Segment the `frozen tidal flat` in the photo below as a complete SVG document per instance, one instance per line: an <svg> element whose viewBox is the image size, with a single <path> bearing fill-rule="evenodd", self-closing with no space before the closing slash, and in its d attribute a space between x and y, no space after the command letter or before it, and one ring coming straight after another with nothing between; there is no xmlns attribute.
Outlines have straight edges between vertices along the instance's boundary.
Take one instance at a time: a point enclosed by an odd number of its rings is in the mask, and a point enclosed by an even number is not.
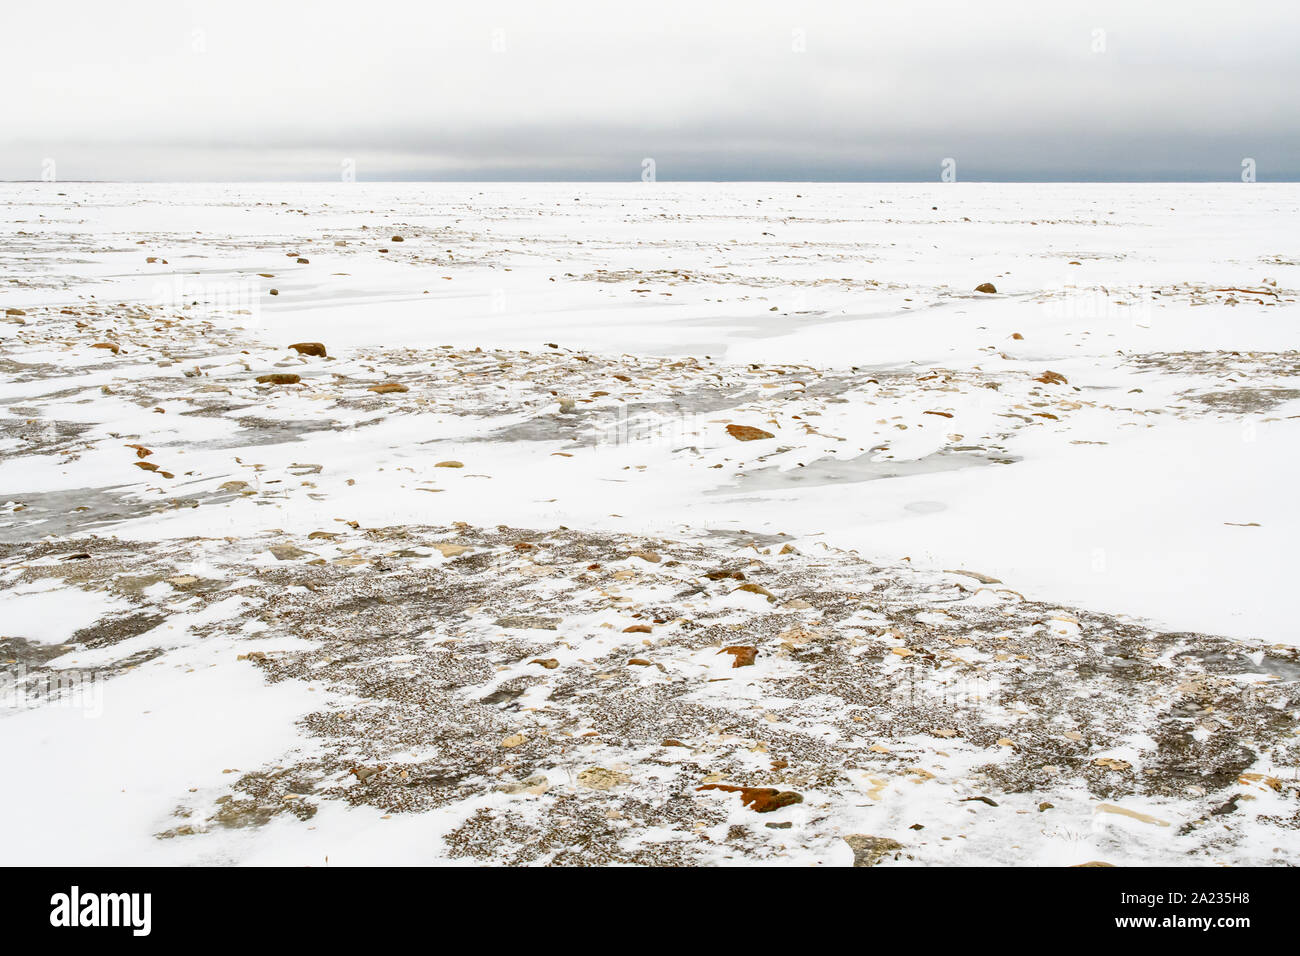
<svg viewBox="0 0 1300 956"><path fill-rule="evenodd" d="M0 185L0 660L22 705L1 710L0 754L23 765L56 765L4 797L11 816L33 822L0 862L912 863L1295 862L1298 631L1291 604L1300 432L1298 185L440 184ZM48 687L60 675L93 691L94 720ZM793 793L774 808L713 784ZM730 425L770 435L741 442Z"/></svg>

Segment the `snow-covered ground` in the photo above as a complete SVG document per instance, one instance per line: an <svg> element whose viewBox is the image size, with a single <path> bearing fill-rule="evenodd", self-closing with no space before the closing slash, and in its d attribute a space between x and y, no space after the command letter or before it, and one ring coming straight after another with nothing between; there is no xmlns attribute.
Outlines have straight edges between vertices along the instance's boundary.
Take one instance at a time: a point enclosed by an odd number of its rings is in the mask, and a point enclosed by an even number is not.
<svg viewBox="0 0 1300 956"><path fill-rule="evenodd" d="M853 862L1295 862L1298 629L1289 596L1300 514L1295 495L1300 438L1298 185L360 184L356 185L0 185L0 666L31 692L1 712L0 758L31 770L3 796L9 820L22 822L0 862ZM798 793L802 801L762 813L714 783Z"/></svg>

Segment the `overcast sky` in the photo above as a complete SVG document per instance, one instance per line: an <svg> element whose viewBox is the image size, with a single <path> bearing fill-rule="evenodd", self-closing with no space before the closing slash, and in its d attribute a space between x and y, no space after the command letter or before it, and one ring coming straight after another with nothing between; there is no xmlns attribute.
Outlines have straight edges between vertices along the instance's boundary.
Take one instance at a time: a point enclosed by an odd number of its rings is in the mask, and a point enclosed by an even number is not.
<svg viewBox="0 0 1300 956"><path fill-rule="evenodd" d="M1124 2L857 0L661 0L639 3L598 0L431 2L67 0L57 4L6 2L0 53L6 83L0 122L0 179L40 179L44 161L53 159L59 180L338 180L348 159L358 179L639 180L644 157L654 158L658 180L938 180L943 158L955 158L959 180L1237 180L1245 157L1256 159L1259 180L1300 180L1300 4L1289 0L1128 0Z"/></svg>

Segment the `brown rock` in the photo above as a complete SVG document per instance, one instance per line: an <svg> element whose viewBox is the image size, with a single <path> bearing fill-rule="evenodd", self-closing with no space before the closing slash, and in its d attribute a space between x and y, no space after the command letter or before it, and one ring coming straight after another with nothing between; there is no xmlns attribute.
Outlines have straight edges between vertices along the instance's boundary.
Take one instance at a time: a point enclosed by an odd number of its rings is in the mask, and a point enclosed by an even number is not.
<svg viewBox="0 0 1300 956"><path fill-rule="evenodd" d="M718 570L716 571L708 572L704 575L709 579L714 580L733 579L742 581L746 578L741 570Z"/></svg>
<svg viewBox="0 0 1300 956"><path fill-rule="evenodd" d="M723 648L718 654L731 654L734 659L732 667L736 668L753 665L757 655L757 647L736 645Z"/></svg>
<svg viewBox="0 0 1300 956"><path fill-rule="evenodd" d="M786 806L803 802L803 795L792 791L780 791L774 788L757 788L743 787L721 784L710 784L697 787L697 791L712 790L741 793L742 804L759 813L771 812Z"/></svg>
<svg viewBox="0 0 1300 956"><path fill-rule="evenodd" d="M775 595L767 589L762 586L752 582L747 582L734 589L737 591L741 591L758 594L766 597L769 602L775 602L777 599Z"/></svg>
<svg viewBox="0 0 1300 956"><path fill-rule="evenodd" d="M974 291L987 294L995 294L997 291L995 287L992 283L985 282L978 285Z"/></svg>
<svg viewBox="0 0 1300 956"><path fill-rule="evenodd" d="M726 426L726 431L734 438L740 441L747 441L768 439L775 438L774 434L758 428L744 425L731 424Z"/></svg>
<svg viewBox="0 0 1300 956"><path fill-rule="evenodd" d="M876 865L886 855L902 850L903 846L894 840L863 834L854 834L843 838L853 851L854 855L853 867L868 867Z"/></svg>

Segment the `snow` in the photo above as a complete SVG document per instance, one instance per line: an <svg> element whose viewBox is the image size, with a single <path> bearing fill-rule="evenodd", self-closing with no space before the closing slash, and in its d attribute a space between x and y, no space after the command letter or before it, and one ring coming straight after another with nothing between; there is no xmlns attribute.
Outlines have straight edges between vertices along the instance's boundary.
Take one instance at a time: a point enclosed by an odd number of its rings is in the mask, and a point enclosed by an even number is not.
<svg viewBox="0 0 1300 956"><path fill-rule="evenodd" d="M997 607L999 587L1030 600L1118 616L1156 630L1218 635L1257 646L1300 646L1290 591L1300 513L1295 493L1300 426L1295 300L1300 261L1290 226L1300 208L1300 186L1285 184L397 184L159 185L1 184L0 252L6 269L0 328L0 543L48 548L3 566L0 636L53 646L134 606L121 589L90 590L53 568L94 536L161 554L192 539L291 539L321 564L348 560L356 543L306 534L411 525L537 528L699 541L730 532L928 573L967 569L999 580L970 600ZM312 643L281 633L246 596L190 598L160 577L141 592L167 621L99 647L75 647L39 667L114 669L99 720L50 704L4 715L0 760L44 769L6 800L11 819L30 821L6 846L4 862L415 862L472 812L458 804L408 816L324 803L310 825L281 815L261 828L158 841L181 793L216 794L227 767L261 767L307 744L297 726L325 694L295 680L268 684L246 659L248 640L288 654ZM669 666L730 707L756 705L792 663L761 656L743 682L730 682L729 659L707 646ZM613 614L593 614L574 626L613 630L567 648L538 644L566 668L638 643ZM732 591L698 605L741 622L768 609L763 595ZM169 573L231 578L231 568L180 554ZM903 821L874 804L855 824L874 834ZM253 582L283 562L263 546L243 566ZM775 439L738 443L723 429L732 422L768 429ZM793 859L832 863L852 859L838 843ZM303 386L257 386L255 374L300 373ZM298 357L286 345L322 341L330 359ZM1053 844L1027 853L1043 863L1080 855ZM1107 813L1105 825L1149 834L1151 825ZM500 671L492 687L536 671L527 661ZM365 385L410 382L410 391L375 398ZM454 561L433 551L415 560L432 569ZM975 764L961 756L944 771L954 780ZM646 686L670 678L648 666L637 677ZM1105 753L1138 765L1143 747ZM915 784L891 781L889 792L913 798ZM628 588L638 603L672 599ZM956 820L983 804L952 803ZM545 574L528 593L547 601Z"/></svg>

